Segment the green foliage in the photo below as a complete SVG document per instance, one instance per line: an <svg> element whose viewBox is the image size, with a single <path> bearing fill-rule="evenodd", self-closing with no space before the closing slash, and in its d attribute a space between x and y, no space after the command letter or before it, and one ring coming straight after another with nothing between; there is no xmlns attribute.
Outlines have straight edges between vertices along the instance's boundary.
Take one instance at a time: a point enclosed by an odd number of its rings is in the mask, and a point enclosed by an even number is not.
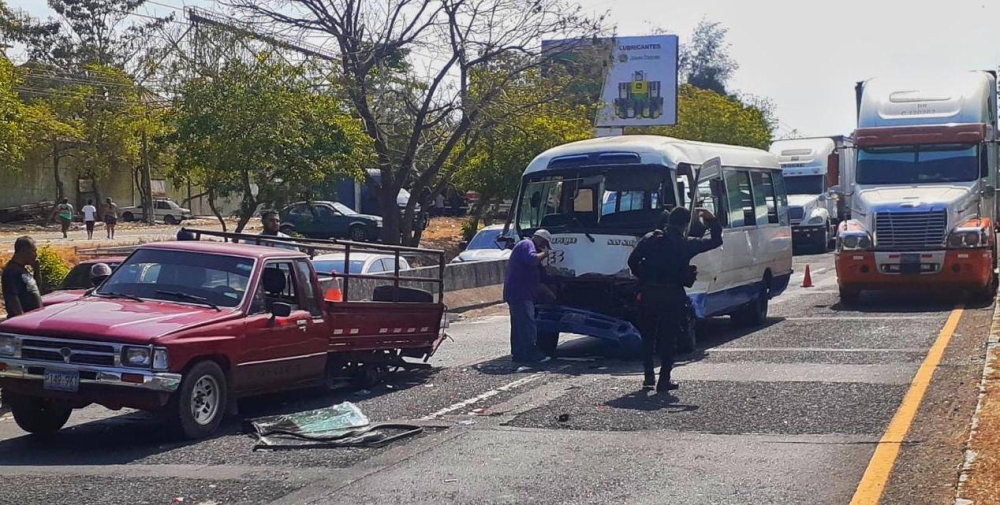
<svg viewBox="0 0 1000 505"><path fill-rule="evenodd" d="M18 97L16 89L20 82L20 78L15 67L6 57L0 56L0 168L16 169L23 160L30 140L25 124L26 118L25 108Z"/></svg>
<svg viewBox="0 0 1000 505"><path fill-rule="evenodd" d="M314 93L301 68L275 62L273 58L263 56L252 62L228 61L215 77L196 77L185 83L173 109L175 131L170 137L177 145L178 165L171 175L176 180L188 180L210 189L215 197L241 194L243 198L237 232L243 227L260 205L279 207L290 199L308 196L332 174L348 174L358 176L370 157L370 141L362 132L360 123L345 112L338 101L331 96ZM253 196L252 185L257 185L259 193Z"/></svg>
<svg viewBox="0 0 1000 505"><path fill-rule="evenodd" d="M479 230L479 219L473 216L468 218L462 222L461 228L462 240L466 242L470 242Z"/></svg>
<svg viewBox="0 0 1000 505"><path fill-rule="evenodd" d="M647 133L684 139L768 149L772 139L773 125L767 112L753 105L747 105L734 98L685 84L679 89L678 114L678 124L671 127L656 127L640 130L630 128L629 133Z"/></svg>
<svg viewBox="0 0 1000 505"><path fill-rule="evenodd" d="M59 286L63 283L71 268L69 264L50 246L43 246L38 249L38 260L41 272L41 277L47 292Z"/></svg>

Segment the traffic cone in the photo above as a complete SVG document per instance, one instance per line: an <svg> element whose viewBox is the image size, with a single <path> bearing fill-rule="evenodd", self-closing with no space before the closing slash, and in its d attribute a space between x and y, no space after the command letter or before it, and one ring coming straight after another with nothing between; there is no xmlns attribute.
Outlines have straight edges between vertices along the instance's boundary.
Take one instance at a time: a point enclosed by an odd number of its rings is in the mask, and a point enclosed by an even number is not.
<svg viewBox="0 0 1000 505"><path fill-rule="evenodd" d="M810 266L807 264L805 268L805 271L802 286L804 288L808 288L813 287L810 270Z"/></svg>

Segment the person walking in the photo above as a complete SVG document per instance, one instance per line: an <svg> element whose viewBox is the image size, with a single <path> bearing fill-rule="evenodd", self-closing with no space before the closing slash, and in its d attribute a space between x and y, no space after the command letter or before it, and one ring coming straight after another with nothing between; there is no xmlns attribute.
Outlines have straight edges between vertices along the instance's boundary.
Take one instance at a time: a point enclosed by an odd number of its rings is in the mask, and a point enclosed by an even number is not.
<svg viewBox="0 0 1000 505"><path fill-rule="evenodd" d="M63 238L68 238L68 231L73 219L75 213L74 208L69 202L68 198L63 198L60 204L57 205L53 217L57 219L60 222Z"/></svg>
<svg viewBox="0 0 1000 505"><path fill-rule="evenodd" d="M5 266L0 277L0 286L7 313L8 318L19 316L25 313L38 309L42 306L40 285L42 285L41 272L37 257L37 248L33 238L26 236L16 239L14 246L14 254ZM31 266L31 273L26 269Z"/></svg>
<svg viewBox="0 0 1000 505"><path fill-rule="evenodd" d="M118 208L117 204L113 202L112 198L108 197L105 202L104 213L104 221L106 226L107 238L110 239L115 239L115 230L118 219Z"/></svg>
<svg viewBox="0 0 1000 505"><path fill-rule="evenodd" d="M81 209L88 237L88 240L93 240L95 225L98 211L97 210L92 199L88 199L87 204Z"/></svg>
<svg viewBox="0 0 1000 505"><path fill-rule="evenodd" d="M509 258L506 276L503 288L503 299L508 305L510 311L511 329L510 339L512 360L516 363L543 363L552 359L537 348L537 324L535 318L535 300L540 291L541 279L541 262L548 257L551 240L551 235L547 230L538 229L530 239L523 239L515 245Z"/></svg>
<svg viewBox="0 0 1000 505"><path fill-rule="evenodd" d="M698 238L687 236L692 214L687 208L677 207L668 213L664 211L658 229L646 235L639 241L628 259L628 265L632 273L639 280L639 322L643 348L644 388L656 387L658 393L678 389L678 384L670 379L676 342L687 329L688 313L688 298L684 288L694 284L696 273L689 263L696 255L719 247L723 244L721 224L710 211L700 208L695 210L710 230L710 237ZM661 363L659 382L656 381L653 357L655 350L659 352Z"/></svg>

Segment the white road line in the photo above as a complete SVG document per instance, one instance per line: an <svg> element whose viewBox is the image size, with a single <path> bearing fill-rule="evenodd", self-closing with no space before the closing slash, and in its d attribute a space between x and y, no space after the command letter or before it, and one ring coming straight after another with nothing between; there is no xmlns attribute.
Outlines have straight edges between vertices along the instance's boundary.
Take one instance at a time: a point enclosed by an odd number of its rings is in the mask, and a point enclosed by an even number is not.
<svg viewBox="0 0 1000 505"><path fill-rule="evenodd" d="M484 400L515 388L525 385L542 377L542 373L537 373L522 378L472 398L457 403L421 418L418 420L425 421L432 420L450 413L467 407Z"/></svg>
<svg viewBox="0 0 1000 505"><path fill-rule="evenodd" d="M878 316L842 316L844 317L830 316L802 317L788 317L782 318L786 321L836 321L840 320L845 321L857 320L870 321L883 321L906 320L941 320L946 319L944 315L908 316L893 316L887 317L880 315Z"/></svg>

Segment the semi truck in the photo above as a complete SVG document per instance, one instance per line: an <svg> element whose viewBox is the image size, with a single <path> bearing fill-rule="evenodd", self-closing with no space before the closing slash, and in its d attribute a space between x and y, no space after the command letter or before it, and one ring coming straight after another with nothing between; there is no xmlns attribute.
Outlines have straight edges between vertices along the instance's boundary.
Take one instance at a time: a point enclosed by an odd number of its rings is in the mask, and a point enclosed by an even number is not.
<svg viewBox="0 0 1000 505"><path fill-rule="evenodd" d="M836 235L836 226L849 215L849 189L853 183L855 152L853 138L842 136L806 138L775 141L770 148L770 152L777 156L781 165L789 201L788 211L793 233L795 247L812 246L824 252L828 250Z"/></svg>
<svg viewBox="0 0 1000 505"><path fill-rule="evenodd" d="M997 204L997 105L996 74L991 71L968 71L922 79L876 78L856 84L858 121L854 136L858 151L850 219L840 224L837 237L836 268L841 301L846 304L855 303L863 290L911 290L919 286L968 291L987 299L995 296L997 259L996 232Z"/></svg>

